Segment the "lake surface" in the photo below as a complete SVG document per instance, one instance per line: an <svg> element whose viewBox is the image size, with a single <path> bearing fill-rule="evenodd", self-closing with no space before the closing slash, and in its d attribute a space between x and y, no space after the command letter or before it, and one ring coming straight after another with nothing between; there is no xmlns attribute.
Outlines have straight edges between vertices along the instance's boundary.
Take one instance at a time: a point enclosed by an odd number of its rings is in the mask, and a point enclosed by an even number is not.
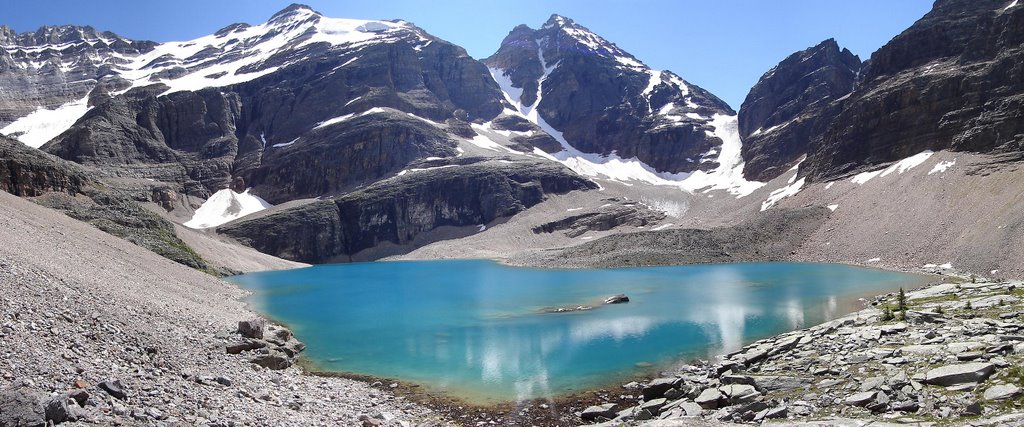
<svg viewBox="0 0 1024 427"><path fill-rule="evenodd" d="M388 262L324 265L292 270L248 274L228 279L255 292L249 301L254 308L287 325L309 346L303 355L320 369L356 373L404 380L478 403L531 399L619 384L638 374L684 360L707 357L737 349L751 341L830 320L859 308L857 297L923 284L924 276L829 264L789 263L732 264L580 270L535 269L504 266L487 260ZM631 301L578 312L544 313L544 308L592 304L614 294L627 294Z"/></svg>

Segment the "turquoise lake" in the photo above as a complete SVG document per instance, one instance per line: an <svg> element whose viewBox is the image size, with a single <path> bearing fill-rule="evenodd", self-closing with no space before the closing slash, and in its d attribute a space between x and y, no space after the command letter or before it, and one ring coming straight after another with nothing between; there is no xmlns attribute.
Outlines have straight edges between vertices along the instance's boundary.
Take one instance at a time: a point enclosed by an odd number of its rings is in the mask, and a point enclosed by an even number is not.
<svg viewBox="0 0 1024 427"><path fill-rule="evenodd" d="M787 263L726 264L612 269L563 270L508 267L488 260L389 262L323 265L300 269L247 274L228 279L254 292L248 302L256 309L289 326L308 347L303 356L319 369L400 379L478 403L520 400L553 396L619 384L635 376L682 361L709 357L737 349L751 341L830 320L860 308L856 298L923 284L927 277L833 264ZM543 308L592 304L614 294L626 294L632 301L570 313L544 313Z"/></svg>

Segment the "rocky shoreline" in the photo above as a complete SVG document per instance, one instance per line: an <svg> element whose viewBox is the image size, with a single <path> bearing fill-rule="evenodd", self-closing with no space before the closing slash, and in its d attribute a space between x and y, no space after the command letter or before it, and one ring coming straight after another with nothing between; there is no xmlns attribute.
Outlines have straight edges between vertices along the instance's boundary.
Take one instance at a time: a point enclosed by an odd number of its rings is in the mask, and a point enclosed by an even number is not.
<svg viewBox="0 0 1024 427"><path fill-rule="evenodd" d="M990 281L968 277L952 277L939 283L906 293L902 299L897 292L874 298L868 308L819 325L751 343L739 351L707 363L688 365L649 382L624 384L624 393L635 394L635 401L628 406L612 402L591 406L579 413L581 422L605 426L646 425L701 425L705 423L755 423L780 421L788 425L899 425L1024 425L1024 412L1021 407L1024 390L1024 324L1018 319L1024 315L1024 281Z"/></svg>

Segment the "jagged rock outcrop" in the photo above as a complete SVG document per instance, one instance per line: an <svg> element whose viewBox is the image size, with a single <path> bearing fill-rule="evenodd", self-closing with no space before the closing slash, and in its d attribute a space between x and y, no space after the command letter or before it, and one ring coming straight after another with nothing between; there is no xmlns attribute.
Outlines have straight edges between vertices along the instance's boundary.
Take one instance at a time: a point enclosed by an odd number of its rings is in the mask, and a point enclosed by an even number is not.
<svg viewBox="0 0 1024 427"><path fill-rule="evenodd" d="M829 39L811 48L792 54L762 76L745 98L738 115L738 126L742 142L742 154L745 164L743 171L745 177L752 180L767 181L778 176L793 166L798 159L806 153L812 139L820 138L838 109L830 105L852 91L861 67L861 60L847 49L841 49L834 39Z"/></svg>
<svg viewBox="0 0 1024 427"><path fill-rule="evenodd" d="M635 157L659 171L685 172L714 167L715 157L709 155L721 145L721 139L711 134L715 128L709 124L714 115L734 115L730 107L715 96L667 71L652 70L630 54L566 17L554 15L538 30L523 25L515 27L504 40L499 50L484 61L521 112L527 114L535 110L539 120L560 132L568 144L584 152L606 154L615 153L623 158ZM548 144L543 150L551 152L554 147Z"/></svg>
<svg viewBox="0 0 1024 427"><path fill-rule="evenodd" d="M475 226L511 216L544 200L546 194L561 194L576 190L597 189L595 184L554 163L539 163L512 164L480 163L423 170L384 180L334 199L325 200L251 219L244 219L218 228L218 232L234 238L263 252L287 259L311 263L360 260L359 252L383 245L397 245L390 254L409 252L421 235L442 226Z"/></svg>
<svg viewBox="0 0 1024 427"><path fill-rule="evenodd" d="M173 224L140 206L139 202L150 202L149 195L139 195L108 188L101 183L102 178L94 172L80 165L57 158L13 140L0 136L0 190L22 197L33 197L36 203L59 210L71 217L91 224L112 235L122 238L184 265L210 272L215 272L211 266L176 236Z"/></svg>
<svg viewBox="0 0 1024 427"><path fill-rule="evenodd" d="M74 195L82 192L83 188L91 183L91 179L80 166L46 154L26 146L20 142L0 136L0 190L22 197L34 197L49 192L62 192Z"/></svg>
<svg viewBox="0 0 1024 427"><path fill-rule="evenodd" d="M537 266L583 268L738 262L780 261L823 225L830 213L829 209L821 207L808 207L797 209L778 209L767 211L740 224L706 229L677 229L655 230L615 234L564 249L522 254L511 261L516 264Z"/></svg>
<svg viewBox="0 0 1024 427"><path fill-rule="evenodd" d="M634 203L623 203L617 199L611 199L608 207L602 207L595 210L571 215L564 218L538 225L532 229L535 234L561 232L566 236L574 238L592 231L604 231L627 225L635 227L645 226L659 222L667 216L662 212L649 210Z"/></svg>
<svg viewBox="0 0 1024 427"><path fill-rule="evenodd" d="M978 152L1020 152L1024 139L1024 5L1003 0L939 0L924 17L873 54L862 72L861 81L853 93L841 102L841 108L820 141L812 141L808 158L799 172L813 180L824 180L911 156L925 150L948 150Z"/></svg>

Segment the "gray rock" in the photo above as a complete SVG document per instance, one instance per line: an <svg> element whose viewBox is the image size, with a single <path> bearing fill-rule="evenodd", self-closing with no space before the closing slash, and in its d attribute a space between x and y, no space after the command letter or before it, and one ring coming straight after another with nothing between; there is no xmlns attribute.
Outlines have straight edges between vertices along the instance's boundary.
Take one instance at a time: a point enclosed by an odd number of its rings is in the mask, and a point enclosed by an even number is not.
<svg viewBox="0 0 1024 427"><path fill-rule="evenodd" d="M658 398L648 401L646 401L640 405L641 411L645 410L649 412L653 415L656 415L660 413L662 407L664 407L667 401L665 398Z"/></svg>
<svg viewBox="0 0 1024 427"><path fill-rule="evenodd" d="M887 394L881 391L876 392L872 401L868 403L865 407L873 412L883 412L889 409L889 405L890 399Z"/></svg>
<svg viewBox="0 0 1024 427"><path fill-rule="evenodd" d="M250 360L251 363L273 370L282 370L292 366L293 362L286 354L275 350L270 352L267 354L261 354Z"/></svg>
<svg viewBox="0 0 1024 427"><path fill-rule="evenodd" d="M654 415L650 412L646 410L640 410L636 412L635 416L634 416L636 420L644 421L653 419Z"/></svg>
<svg viewBox="0 0 1024 427"><path fill-rule="evenodd" d="M865 406L872 402L875 398L876 392L872 391L866 391L862 392L856 393L847 397L844 401L846 404L856 406Z"/></svg>
<svg viewBox="0 0 1024 427"><path fill-rule="evenodd" d="M760 375L752 377L755 387L761 390L768 391L787 390L798 389L813 383L814 379L810 378L790 376Z"/></svg>
<svg viewBox="0 0 1024 427"><path fill-rule="evenodd" d="M755 379L749 376L732 374L724 375L719 378L722 384L744 384L754 386L755 384Z"/></svg>
<svg viewBox="0 0 1024 427"><path fill-rule="evenodd" d="M1001 400L1010 399L1020 395L1021 389L1015 385L1005 384L1001 384L999 385L995 385L986 389L983 395L984 400L990 401L993 400Z"/></svg>
<svg viewBox="0 0 1024 427"><path fill-rule="evenodd" d="M13 426L40 427L44 426L46 422L44 410L40 403L45 396L27 387L18 387L14 388L8 388L0 391L0 426Z"/></svg>
<svg viewBox="0 0 1024 427"><path fill-rule="evenodd" d="M606 403L606 404L590 406L580 413L580 418L586 421L593 421L599 418L605 418L610 419L615 418L617 413L615 409L617 404L611 403Z"/></svg>
<svg viewBox="0 0 1024 427"><path fill-rule="evenodd" d="M252 319L254 320L240 321L238 324L237 332L243 336L243 337L255 339L264 339L264 332L266 324L263 319Z"/></svg>
<svg viewBox="0 0 1024 427"><path fill-rule="evenodd" d="M885 383L885 378L879 377L871 377L861 381L860 390L863 392L876 390Z"/></svg>
<svg viewBox="0 0 1024 427"><path fill-rule="evenodd" d="M742 384L730 384L720 387L720 391L728 398L729 402L735 404L748 402L761 395L752 385Z"/></svg>
<svg viewBox="0 0 1024 427"><path fill-rule="evenodd" d="M932 385L949 386L981 382L988 378L996 369L995 364L976 362L956 365L949 365L929 370L926 374L923 383Z"/></svg>
<svg viewBox="0 0 1024 427"><path fill-rule="evenodd" d="M691 417L695 417L700 416L703 411L702 406L696 403L692 402L682 402L679 406L684 412L686 416Z"/></svg>
<svg viewBox="0 0 1024 427"><path fill-rule="evenodd" d="M255 350L266 347L267 343L264 341L256 339L247 339L243 341L226 345L226 352L229 354L239 354L243 352Z"/></svg>
<svg viewBox="0 0 1024 427"><path fill-rule="evenodd" d="M68 399L62 395L47 400L43 403L44 411L46 420L55 424L60 424L72 420L73 417L70 408L67 403Z"/></svg>
<svg viewBox="0 0 1024 427"><path fill-rule="evenodd" d="M97 386L111 396L117 399L122 400L126 400L128 396L127 392L122 384L119 380L115 379L102 382Z"/></svg>
<svg viewBox="0 0 1024 427"><path fill-rule="evenodd" d="M76 389L65 393L64 396L68 399L75 401L80 407L84 407L89 398L89 393L85 390L80 389Z"/></svg>
<svg viewBox="0 0 1024 427"><path fill-rule="evenodd" d="M630 301L629 297L624 294L617 294L619 295L610 296L604 300L604 304L615 304L626 303Z"/></svg>
<svg viewBox="0 0 1024 427"><path fill-rule="evenodd" d="M659 378L651 381L642 388L643 400L650 400L662 397L664 396L665 392L675 387L682 380L674 377L670 377L666 378Z"/></svg>
<svg viewBox="0 0 1024 427"><path fill-rule="evenodd" d="M721 392L716 388L712 387L704 390L700 394L695 400L694 398L695 403L705 409L716 409L718 406L718 401L723 397Z"/></svg>

